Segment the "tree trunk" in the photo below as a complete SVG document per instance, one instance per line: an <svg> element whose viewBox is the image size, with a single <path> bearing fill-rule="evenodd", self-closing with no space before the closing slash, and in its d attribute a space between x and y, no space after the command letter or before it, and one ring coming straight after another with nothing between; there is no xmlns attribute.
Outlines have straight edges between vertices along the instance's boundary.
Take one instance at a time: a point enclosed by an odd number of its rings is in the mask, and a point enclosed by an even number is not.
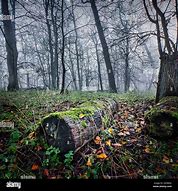
<svg viewBox="0 0 178 191"><path fill-rule="evenodd" d="M3 20L4 30L4 35L6 43L7 57L7 63L9 75L9 79L8 90L12 91L13 90L18 90L19 88L18 84L17 69L17 64L18 54L16 45L15 28L15 21L13 21L11 20L8 6L8 1L1 0L1 4L2 14L10 17L5 20ZM13 2L13 12L15 12L15 2Z"/></svg>
<svg viewBox="0 0 178 191"><path fill-rule="evenodd" d="M64 60L65 46L65 42L64 27L64 0L62 0L61 9L61 14L62 12L61 19L61 25L62 41L62 45L61 56L62 72L62 84L60 93L63 94L65 90L65 80L66 70Z"/></svg>
<svg viewBox="0 0 178 191"><path fill-rule="evenodd" d="M78 42L79 37L78 39L78 33L76 24L76 20L75 16L74 9L73 1L71 1L72 5L72 10L73 22L74 26L75 38L75 45L76 57L77 67L78 81L79 89L81 92L82 88L81 76L80 67L80 61L79 57Z"/></svg>
<svg viewBox="0 0 178 191"><path fill-rule="evenodd" d="M172 54L174 55L169 55L165 53L163 53L161 57L161 63L158 80L158 84L156 98L156 103L158 103L160 99L166 96L178 96L178 58L177 53Z"/></svg>
<svg viewBox="0 0 178 191"><path fill-rule="evenodd" d="M91 102L86 102L80 105L76 108L73 108L67 111L58 112L52 113L47 116L43 119L42 118L41 124L37 131L37 136L44 136L48 144L59 148L62 154L64 154L71 150L76 152L88 142L94 138L98 133L104 125L101 119L105 116L108 116L109 119L112 119L111 115L115 113L118 109L117 101L111 100L98 100Z"/></svg>
<svg viewBox="0 0 178 191"><path fill-rule="evenodd" d="M50 68L51 72L50 70L51 74L51 87L52 89L56 89L56 81L55 70L53 58L54 55L53 54L52 36L51 28L51 24L50 24L48 16L49 16L49 1L47 0L45 0L44 6L45 8L45 12L46 22L48 34L49 49L50 57L50 66L51 66Z"/></svg>
<svg viewBox="0 0 178 191"><path fill-rule="evenodd" d="M71 44L69 41L69 56L71 68L70 66L69 68L71 72L72 80L73 84L73 88L76 92L77 90L76 76L74 68L74 64L71 53Z"/></svg>
<svg viewBox="0 0 178 191"><path fill-rule="evenodd" d="M125 92L129 91L130 83L130 75L129 60L129 40L127 37L126 42L126 46L125 61L125 68L124 79L125 77L124 82L124 92Z"/></svg>
<svg viewBox="0 0 178 191"><path fill-rule="evenodd" d="M162 98L159 103L153 107L150 111L146 113L145 117L145 121L147 124L147 126L146 131L152 136L156 138L165 139L166 139L169 137L174 137L178 136L178 97L172 96Z"/></svg>
<svg viewBox="0 0 178 191"><path fill-rule="evenodd" d="M106 40L104 34L102 26L100 20L97 8L95 2L95 0L90 0L91 6L93 13L96 25L98 32L98 33L101 43L103 51L104 57L105 62L108 76L110 92L114 92L116 93L117 91L115 83L114 75L111 63L109 52Z"/></svg>
<svg viewBox="0 0 178 191"><path fill-rule="evenodd" d="M27 88L30 88L30 82L29 73L25 74L27 75Z"/></svg>
<svg viewBox="0 0 178 191"><path fill-rule="evenodd" d="M99 60L98 46L96 42L95 46L96 56L98 68L98 77L100 86L100 90L103 91L102 77L101 74L100 59Z"/></svg>

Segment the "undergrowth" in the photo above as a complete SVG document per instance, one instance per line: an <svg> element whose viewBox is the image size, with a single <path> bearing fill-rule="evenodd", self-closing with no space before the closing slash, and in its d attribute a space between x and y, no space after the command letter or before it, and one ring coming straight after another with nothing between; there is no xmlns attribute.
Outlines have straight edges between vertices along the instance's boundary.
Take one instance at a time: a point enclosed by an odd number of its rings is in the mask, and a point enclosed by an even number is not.
<svg viewBox="0 0 178 191"><path fill-rule="evenodd" d="M139 94L132 92L124 94L99 93L91 92L69 92L69 94L61 95L56 91L19 91L15 92L0 92L0 123L11 122L14 127L9 129L1 128L0 137L0 178L21 178L25 176L28 178L33 177L38 178L59 179L64 178L69 179L73 178L84 179L95 179L102 178L106 179L121 178L142 178L155 176L158 178L177 178L178 170L178 144L175 140L167 141L159 141L152 138L145 134L145 127L144 114L151 108L154 103L154 95ZM119 101L119 111L114 115L112 119L107 117L103 119L103 129L95 138L76 153L70 151L61 157L59 148L52 147L46 143L44 139L37 138L36 133L40 121L46 116L53 112L65 111L89 101L103 99L106 98L111 98Z"/></svg>

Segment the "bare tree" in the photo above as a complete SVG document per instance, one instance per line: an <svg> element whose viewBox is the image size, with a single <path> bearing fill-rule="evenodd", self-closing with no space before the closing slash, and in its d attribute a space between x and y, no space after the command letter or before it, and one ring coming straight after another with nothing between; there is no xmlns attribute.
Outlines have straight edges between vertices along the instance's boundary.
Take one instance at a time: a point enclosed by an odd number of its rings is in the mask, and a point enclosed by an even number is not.
<svg viewBox="0 0 178 191"><path fill-rule="evenodd" d="M178 51L177 47L178 43L178 27L177 29L178 23L178 2L177 0L171 1L172 0L161 1L159 4L157 0L152 0L151 2L146 0L143 0L144 7L146 12L147 16L151 22L155 24L156 28L156 33L159 53L160 55L160 69L159 73L157 91L156 98L156 102L157 102L162 98L166 96L174 96L172 95L178 96ZM176 39L174 43L172 38L171 40L171 35L172 35L169 30L169 29L173 23L174 22L176 22L175 26L176 35L175 33Z"/></svg>
<svg viewBox="0 0 178 191"><path fill-rule="evenodd" d="M9 75L9 79L8 90L13 91L11 90L16 90L19 88L18 84L17 69L17 65L18 53L16 44L15 25L15 20L13 20L13 22L11 17L10 19L9 5L8 0L4 1L5 0L1 0L1 7L3 16L4 20L3 18L4 31L2 31L4 35L6 43L7 59L7 63ZM13 17L15 18L15 0L14 0L12 1L11 1Z"/></svg>
<svg viewBox="0 0 178 191"><path fill-rule="evenodd" d="M64 26L64 0L62 0L61 3L61 25L62 41L61 56L62 73L62 81L61 92L59 93L63 94L65 89L65 80L66 70L64 61L65 45L65 41Z"/></svg>
<svg viewBox="0 0 178 191"><path fill-rule="evenodd" d="M109 84L110 92L117 92L117 88L116 88L114 75L112 66L110 58L110 56L107 43L105 37L102 25L101 24L99 16L97 7L95 1L96 0L84 1L82 0L83 4L84 3L90 2L92 11L94 16L95 22L98 32L98 33L102 47L103 51L104 57L105 62L107 71Z"/></svg>

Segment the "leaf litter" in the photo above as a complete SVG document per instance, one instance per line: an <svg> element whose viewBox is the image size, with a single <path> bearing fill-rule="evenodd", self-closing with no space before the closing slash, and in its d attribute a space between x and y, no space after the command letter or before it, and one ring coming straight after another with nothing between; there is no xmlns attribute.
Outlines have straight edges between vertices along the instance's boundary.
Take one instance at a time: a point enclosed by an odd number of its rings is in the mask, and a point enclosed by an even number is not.
<svg viewBox="0 0 178 191"><path fill-rule="evenodd" d="M144 116L145 112L153 106L154 101L137 101L131 104L120 100L119 109L108 122L107 126L103 124L101 132L90 142L75 154L72 161L68 160L67 166L62 162L53 167L45 157L46 147L44 142L39 142L34 145L31 143L35 142L35 135L34 131L28 132L26 138L23 136L21 140L14 142L8 149L12 152L17 151L16 156L14 158L7 154L3 154L4 159L0 161L0 169L11 171L13 172L13 169L18 170L19 175L23 172L34 176L37 178L58 179L65 178L77 178L81 179L96 178L112 179L119 178L143 178L146 176L157 176L160 178L178 178L178 144L175 140L169 141L159 141L150 137L145 133L146 127ZM50 112L55 110L60 111L66 110L84 102L63 101L62 104L53 104L52 108L48 104L44 104L38 107L40 111ZM9 134L5 133L0 142L0 153L6 153L9 138ZM30 108L30 103L21 108L21 113ZM28 120L29 122L34 121L34 116L29 113ZM53 155L51 163L56 160L56 159ZM5 172L1 177L8 177ZM9 157L11 157L11 167L9 164ZM84 117L81 113L80 118ZM24 116L21 120L28 117ZM26 125L22 121L22 125ZM44 113L40 116L43 117Z"/></svg>

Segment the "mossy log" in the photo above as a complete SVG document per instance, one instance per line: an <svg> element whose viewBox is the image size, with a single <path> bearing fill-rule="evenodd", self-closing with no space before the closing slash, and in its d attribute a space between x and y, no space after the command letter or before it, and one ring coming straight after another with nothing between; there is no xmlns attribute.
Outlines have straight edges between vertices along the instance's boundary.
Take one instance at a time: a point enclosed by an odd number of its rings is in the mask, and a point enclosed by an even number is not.
<svg viewBox="0 0 178 191"><path fill-rule="evenodd" d="M153 107L150 111L146 113L145 118L145 120L147 124L147 129L148 133L154 137L159 138L163 138L176 137L178 134L178 97L174 96L170 96L168 97L164 97L164 98L160 100L160 102Z"/></svg>
<svg viewBox="0 0 178 191"><path fill-rule="evenodd" d="M113 113L117 111L118 106L116 101L106 99L108 100L101 100L89 102L84 103L75 108L71 108L70 110L52 113L47 116L43 118L40 124L40 132L39 130L40 135L44 136L48 144L60 148L61 153L65 153L70 150L77 151L88 142L95 136L96 136L101 129L103 125L102 118L106 116L110 117Z"/></svg>

